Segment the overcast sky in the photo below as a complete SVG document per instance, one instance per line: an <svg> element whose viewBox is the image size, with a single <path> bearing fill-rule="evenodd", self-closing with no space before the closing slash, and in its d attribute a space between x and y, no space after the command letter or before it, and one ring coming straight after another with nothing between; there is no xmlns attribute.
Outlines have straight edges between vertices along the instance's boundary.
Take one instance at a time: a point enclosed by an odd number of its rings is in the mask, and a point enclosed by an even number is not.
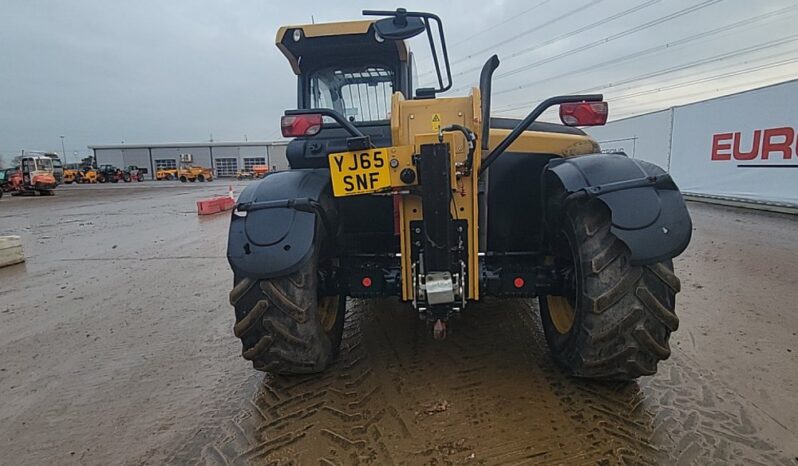
<svg viewBox="0 0 798 466"><path fill-rule="evenodd" d="M63 134L69 160L75 150L85 155L88 144L199 141L224 141L278 139L281 111L295 106L295 78L273 41L279 25L357 19L364 8L394 9L398 6L434 11L444 20L455 77L455 94L463 94L478 81L479 67L494 51L503 59L494 84L494 115L524 115L536 102L550 95L577 92L604 92L611 105L611 119L654 110L798 77L798 0L516 0L404 1L398 4L380 1L143 1L132 2L3 0L0 6L0 155L8 159L23 149L60 151ZM410 46L417 54L422 82L432 76L423 72L429 61L424 38L413 39Z"/></svg>

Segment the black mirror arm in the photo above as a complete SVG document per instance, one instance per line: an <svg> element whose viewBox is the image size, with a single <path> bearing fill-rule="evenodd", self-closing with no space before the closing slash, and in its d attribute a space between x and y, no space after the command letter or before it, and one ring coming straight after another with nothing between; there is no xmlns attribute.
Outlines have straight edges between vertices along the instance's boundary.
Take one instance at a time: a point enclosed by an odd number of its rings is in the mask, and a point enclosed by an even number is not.
<svg viewBox="0 0 798 466"><path fill-rule="evenodd" d="M449 63L448 52L443 31L442 21L437 15L430 13L418 13L423 19L425 23L429 43L431 50L437 76L439 88L434 91L436 93L448 91L452 86L452 82L451 69ZM446 85L444 85L443 76L441 72L439 58L438 58L430 20L435 20L438 31L438 35L440 39L446 76Z"/></svg>
<svg viewBox="0 0 798 466"><path fill-rule="evenodd" d="M549 108L555 105L559 105L564 103L583 102L594 102L603 100L603 95L599 94L590 94L588 95L569 95L552 97L543 101L528 114L484 159L480 168L479 175L482 175L497 158L508 149L522 133ZM482 139L486 138L485 134Z"/></svg>
<svg viewBox="0 0 798 466"><path fill-rule="evenodd" d="M434 37L433 38L431 27L427 18L423 18L426 28L427 35L431 51L437 77L438 83L439 88L443 89L443 84L442 75L440 71L440 66L438 56L435 52L435 48Z"/></svg>
<svg viewBox="0 0 798 466"><path fill-rule="evenodd" d="M442 92L448 91L452 86L453 84L448 54L448 49L446 45L445 38L443 31L443 26L441 20L436 17L438 23L438 27L440 35L442 47L442 51L446 67L446 71L447 79L448 83L446 87L442 89Z"/></svg>
<svg viewBox="0 0 798 466"><path fill-rule="evenodd" d="M399 9L395 11L375 10L363 10L362 14L366 16L393 16L395 20L402 18L412 17L421 18L424 22L438 79L438 83L439 89L429 90L432 94L447 91L452 88L452 80L450 64L443 29L442 21L439 16L431 13L423 12L407 11L403 9ZM436 23L441 44L447 84L444 86L443 77L440 67L440 63L435 46L432 28L429 21L432 20Z"/></svg>
<svg viewBox="0 0 798 466"><path fill-rule="evenodd" d="M362 15L367 16L396 16L397 12L394 10L362 10Z"/></svg>

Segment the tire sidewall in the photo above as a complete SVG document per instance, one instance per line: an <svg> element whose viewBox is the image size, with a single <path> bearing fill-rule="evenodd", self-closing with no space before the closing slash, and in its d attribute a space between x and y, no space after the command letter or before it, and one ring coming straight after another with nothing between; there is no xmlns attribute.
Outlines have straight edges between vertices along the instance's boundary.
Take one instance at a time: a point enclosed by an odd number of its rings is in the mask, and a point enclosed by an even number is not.
<svg viewBox="0 0 798 466"><path fill-rule="evenodd" d="M321 294L317 293L315 318L317 319L318 324L326 338L330 348L328 364L333 362L337 357L342 339L346 309L346 295L340 293L336 310L336 319L334 324L329 331L324 331L322 325L322 320L319 310ZM312 268L316 274L316 283L317 289L321 286L322 272L323 268L333 268L332 262L334 255L330 243L329 232L326 231L321 221L317 217L317 222L315 228L315 250L310 259L315 262Z"/></svg>

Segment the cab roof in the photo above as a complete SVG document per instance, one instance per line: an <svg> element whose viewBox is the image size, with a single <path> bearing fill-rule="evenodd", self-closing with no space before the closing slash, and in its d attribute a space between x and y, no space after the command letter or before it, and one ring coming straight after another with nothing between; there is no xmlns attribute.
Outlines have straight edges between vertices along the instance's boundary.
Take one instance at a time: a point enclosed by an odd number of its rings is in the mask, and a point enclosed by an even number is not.
<svg viewBox="0 0 798 466"><path fill-rule="evenodd" d="M349 45L357 48L358 53L377 52L396 54L401 61L407 61L407 49L404 41L388 41L378 42L373 27L374 20L359 20L353 21L281 26L278 30L275 41L276 45L288 60L295 74L299 75L303 72L302 57L306 55L337 53L343 52L341 46ZM296 30L300 31L300 40L294 40Z"/></svg>

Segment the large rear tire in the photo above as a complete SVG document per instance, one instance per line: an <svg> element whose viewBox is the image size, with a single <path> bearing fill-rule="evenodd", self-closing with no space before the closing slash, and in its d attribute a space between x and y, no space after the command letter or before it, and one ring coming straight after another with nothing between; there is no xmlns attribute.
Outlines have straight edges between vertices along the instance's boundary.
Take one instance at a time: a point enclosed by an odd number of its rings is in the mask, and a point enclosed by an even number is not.
<svg viewBox="0 0 798 466"><path fill-rule="evenodd" d="M669 337L677 329L679 321L675 313L675 296L680 290L680 282L673 272L672 261L640 266L630 265L630 250L610 231L611 214L604 204L596 199L570 206L553 243L556 267L570 277L565 296L544 296L540 298L541 317L547 341L555 360L573 375L588 378L620 380L631 380L656 373L658 362L670 356Z"/></svg>
<svg viewBox="0 0 798 466"><path fill-rule="evenodd" d="M234 287L230 294L230 302L235 308L236 322L233 333L242 340L244 358L251 361L255 369L280 374L297 374L321 372L331 364L337 356L342 337L345 309L345 296L319 297L318 292L318 252L304 266L289 276L265 280L246 277L236 277Z"/></svg>

